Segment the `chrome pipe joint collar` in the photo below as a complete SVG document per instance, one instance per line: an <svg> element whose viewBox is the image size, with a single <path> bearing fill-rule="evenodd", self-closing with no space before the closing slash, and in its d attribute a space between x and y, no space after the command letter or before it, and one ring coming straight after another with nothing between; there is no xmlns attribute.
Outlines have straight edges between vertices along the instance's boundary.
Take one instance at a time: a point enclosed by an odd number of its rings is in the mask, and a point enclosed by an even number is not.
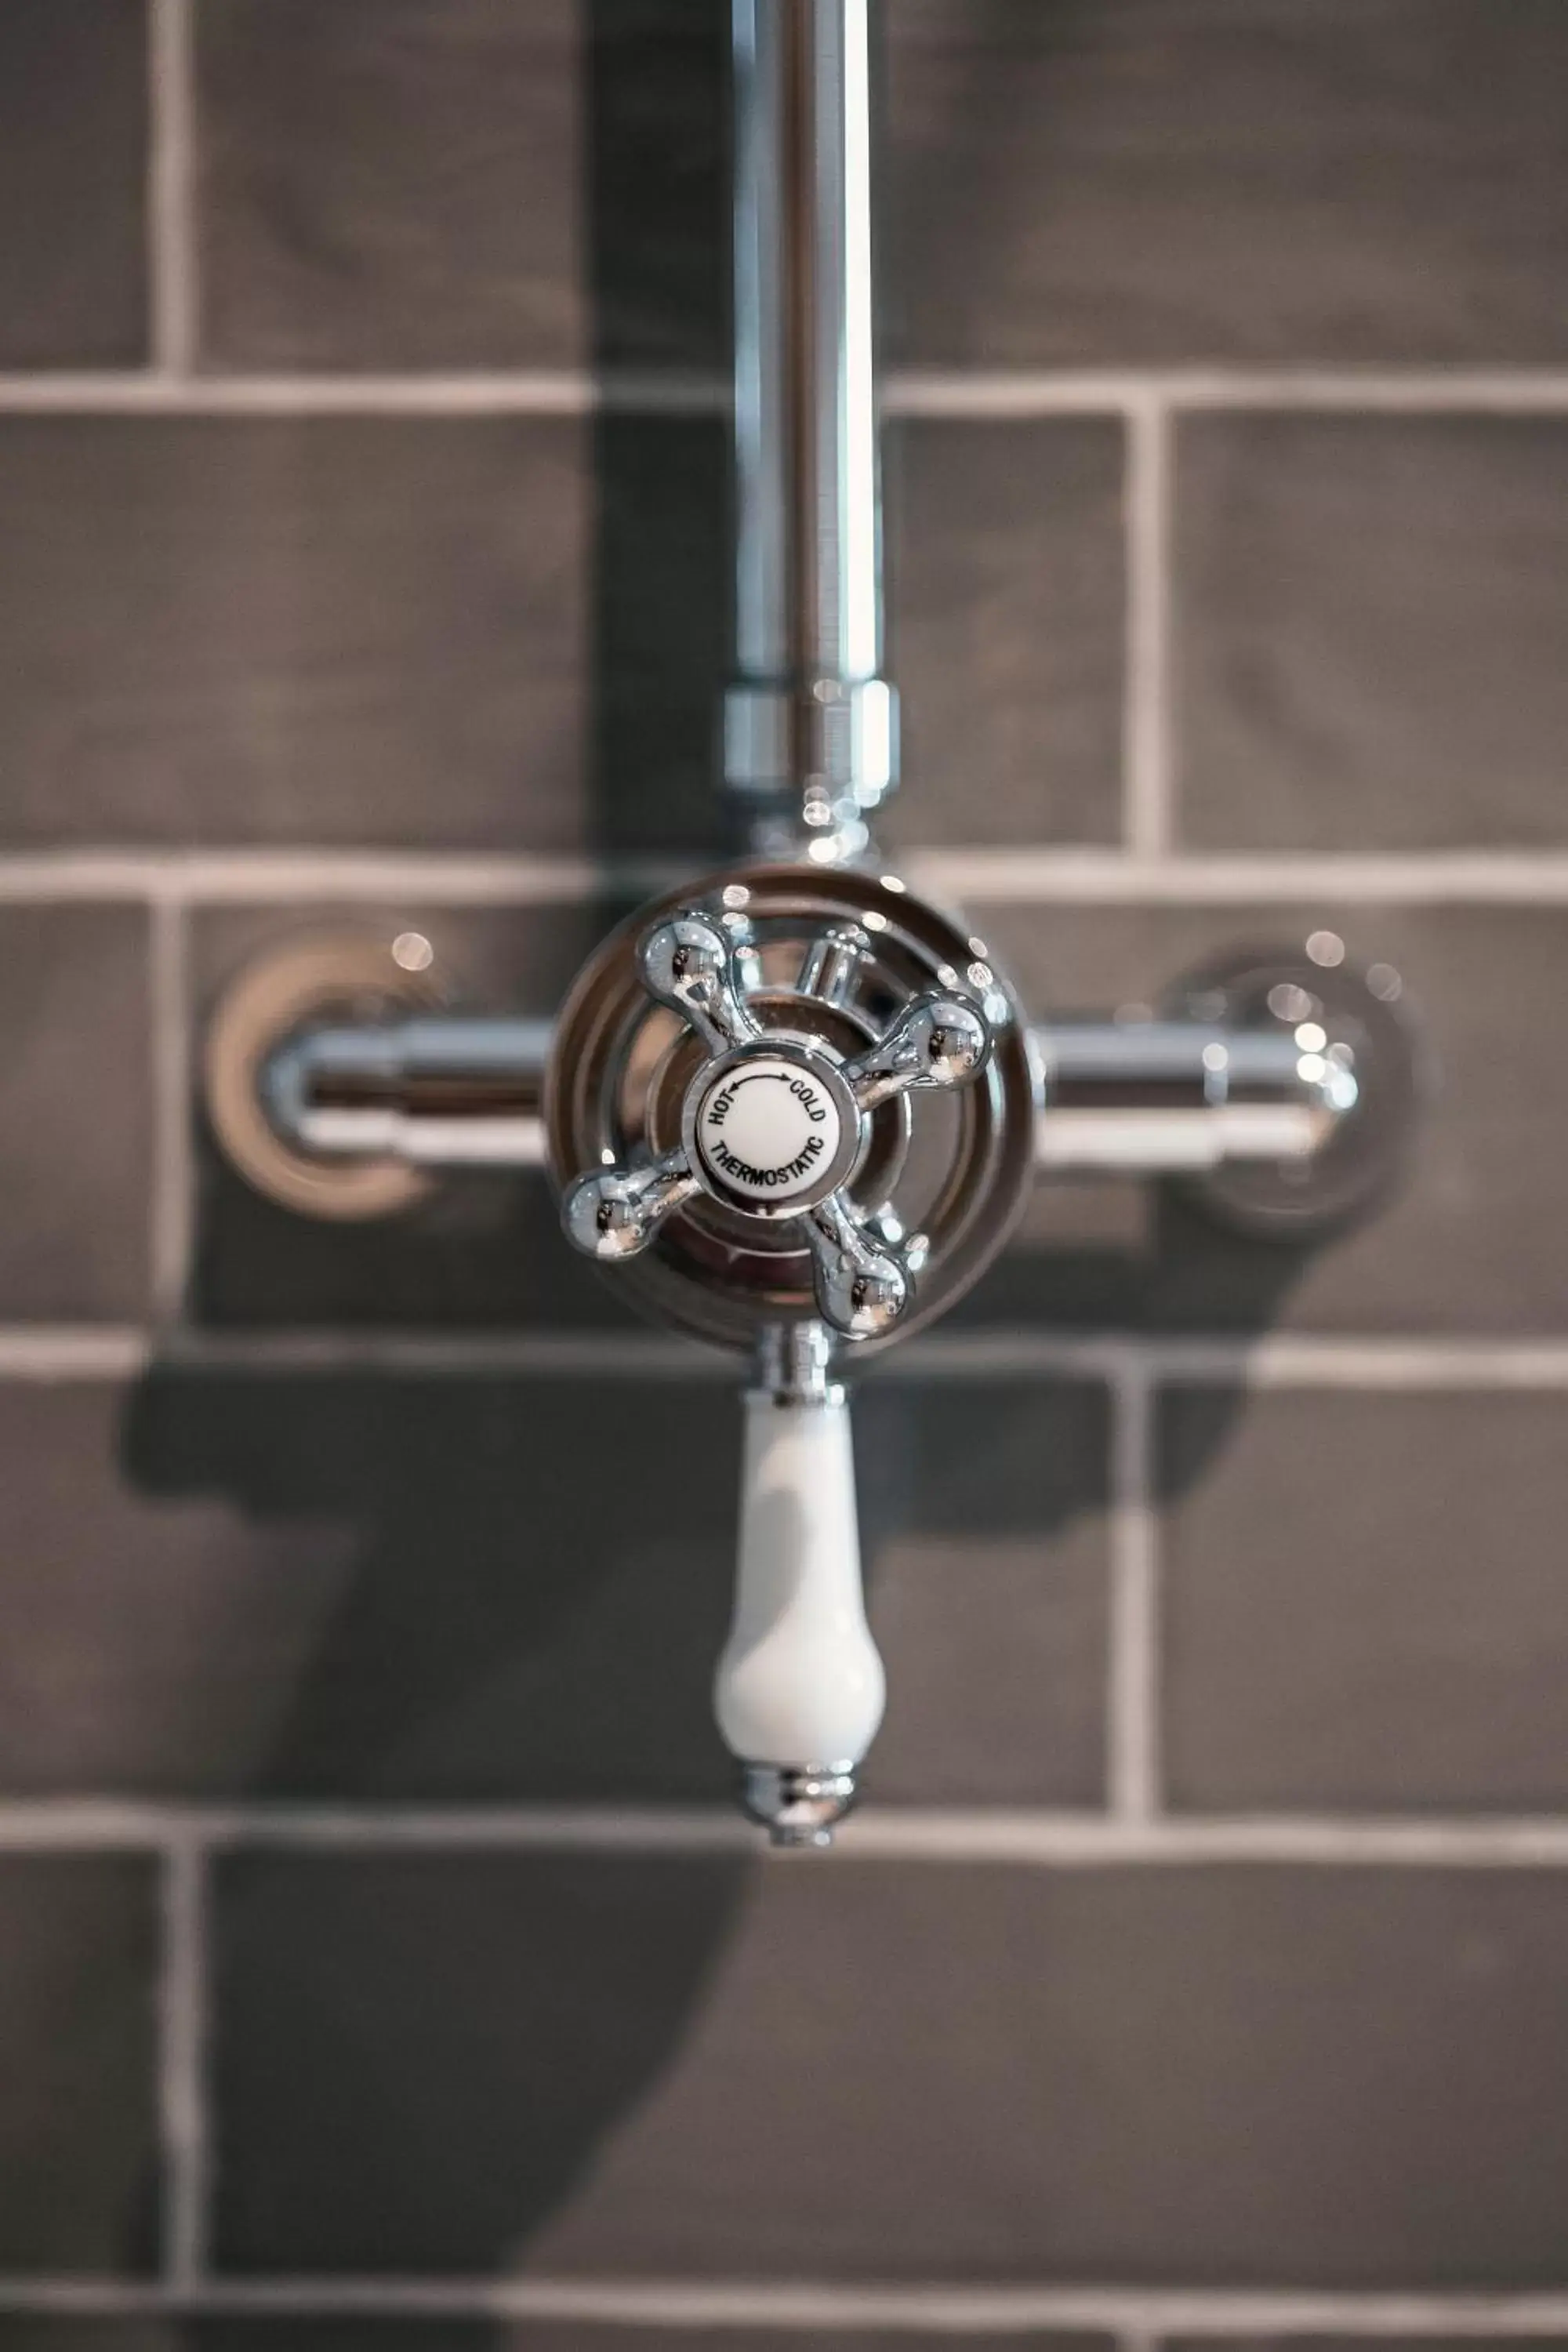
<svg viewBox="0 0 1568 2352"><path fill-rule="evenodd" d="M763 854L802 852L825 864L862 856L870 842L867 820L894 788L898 780L899 707L896 689L878 677L858 680L821 678L802 688L750 681L736 683L726 693L723 716L724 782L749 814L754 840Z"/></svg>

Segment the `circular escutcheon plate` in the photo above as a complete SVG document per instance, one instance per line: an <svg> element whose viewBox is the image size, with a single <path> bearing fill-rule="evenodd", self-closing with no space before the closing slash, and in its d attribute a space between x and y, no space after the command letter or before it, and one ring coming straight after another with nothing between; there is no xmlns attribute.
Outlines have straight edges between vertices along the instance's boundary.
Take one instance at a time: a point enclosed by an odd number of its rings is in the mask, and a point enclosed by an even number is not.
<svg viewBox="0 0 1568 2352"><path fill-rule="evenodd" d="M819 1133L859 1214L928 1237L931 1251L895 1339L934 1320L973 1282L1006 1240L1032 1185L1037 1087L1023 1012L982 940L879 871L753 864L716 871L646 906L605 939L574 982L559 1016L543 1103L550 1168L558 1189L584 1171L686 1139L708 1189L669 1217L648 1249L605 1276L648 1317L719 1344L748 1349L763 1325L816 1316L811 1260L795 1219L832 1185L818 1183L809 1137ZM646 995L637 967L637 946L652 923L699 905L746 924L753 961L750 1001L765 1039L700 1080L680 1023ZM833 1066L885 1031L911 997L934 989L968 995L986 1015L994 1044L985 1069L970 1087L894 1100L875 1111L863 1154L855 1113ZM796 987L809 951L826 932L848 926L865 940L850 982L826 1002ZM745 1067L816 1075L822 1094L841 1093L820 1121L805 1115L783 1076L731 1097L711 1132L701 1122L720 1110L727 1083ZM840 1132L826 1146L836 1110Z"/></svg>

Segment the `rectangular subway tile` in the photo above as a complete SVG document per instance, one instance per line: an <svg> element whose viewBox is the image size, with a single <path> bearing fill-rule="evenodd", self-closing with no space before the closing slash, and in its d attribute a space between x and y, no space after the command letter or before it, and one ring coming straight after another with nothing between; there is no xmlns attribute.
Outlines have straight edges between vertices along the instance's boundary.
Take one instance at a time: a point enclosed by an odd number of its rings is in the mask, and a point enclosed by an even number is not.
<svg viewBox="0 0 1568 2352"><path fill-rule="evenodd" d="M145 359L148 346L145 206L148 135L146 6L140 0L7 0L0 12L0 371L133 366Z"/></svg>
<svg viewBox="0 0 1568 2352"><path fill-rule="evenodd" d="M1120 835L1124 601L1122 429L1119 421L1038 419L999 423L898 420L884 436L889 511L890 672L900 687L905 782L880 830L889 843L1114 842Z"/></svg>
<svg viewBox="0 0 1568 2352"><path fill-rule="evenodd" d="M1561 1595L1562 1531L1568 1503L1561 1396L1469 1393L1379 1395L1273 1391L1247 1395L1219 1388L1168 1391L1162 1402L1159 1484L1164 1509L1166 1783L1173 1804L1213 1811L1551 1812L1568 1799L1561 1723L1568 1642Z"/></svg>
<svg viewBox="0 0 1568 2352"><path fill-rule="evenodd" d="M689 0L535 0L521 10L503 0L205 0L198 16L205 361L222 369L436 370L720 363L725 333L725 27L722 10Z"/></svg>
<svg viewBox="0 0 1568 2352"><path fill-rule="evenodd" d="M157 2242L159 2194L154 2020L157 1952L155 1864L128 1857L33 1855L0 1859L0 2273L144 2273Z"/></svg>
<svg viewBox="0 0 1568 2352"><path fill-rule="evenodd" d="M723 656L722 432L717 422L540 419L167 419L14 418L0 425L0 523L12 556L0 607L0 754L9 779L0 843L279 844L575 850L656 841L668 854L717 823L709 758Z"/></svg>
<svg viewBox="0 0 1568 2352"><path fill-rule="evenodd" d="M727 1385L478 1374L239 1373L168 1364L129 1384L0 1384L0 1606L12 1631L0 1668L0 1797L227 1797L426 1801L723 1801L734 1772L711 1725L710 1681L729 1619L741 1416ZM1105 1682L1104 1406L1095 1388L1001 1382L958 1397L943 1387L867 1392L856 1410L871 1615L893 1685L888 1722L867 1780L880 1801L1094 1804L1100 1795ZM618 1476L596 1477L609 1448Z"/></svg>
<svg viewBox="0 0 1568 2352"><path fill-rule="evenodd" d="M220 2262L234 2271L797 2278L808 2247L813 2279L1077 2282L1400 2289L1563 2287L1568 1885L1557 1874L1250 1868L1042 1871L860 1863L512 1858L247 1858L220 1873L216 2045Z"/></svg>
<svg viewBox="0 0 1568 2352"><path fill-rule="evenodd" d="M7 976L6 1018L0 1055L0 1318L26 1320L136 1318L147 1300L151 1112L146 917L132 907L78 906L0 908L0 959Z"/></svg>
<svg viewBox="0 0 1568 2352"><path fill-rule="evenodd" d="M1126 1178L1062 1185L1042 1179L1008 1251L958 1313L964 1321L999 1326L1258 1331L1557 1336L1564 1329L1563 1268L1568 1118L1561 1092L1542 1079L1557 1063L1557 1005L1568 978L1568 920L1552 909L1313 904L1294 908L987 908L983 928L1037 1017L1179 1002L1179 983L1282 950L1303 962L1302 943L1317 929L1339 938L1351 962L1388 964L1403 987L1397 1009L1415 1026L1423 1097L1404 1169L1386 1201L1348 1229L1305 1242L1239 1234L1201 1209L1202 1189Z"/></svg>
<svg viewBox="0 0 1568 2352"><path fill-rule="evenodd" d="M1180 837L1196 848L1350 851L1557 847L1568 840L1568 801L1557 781L1568 719L1568 425L1554 418L1274 416L1188 418L1178 432L1175 532Z"/></svg>
<svg viewBox="0 0 1568 2352"><path fill-rule="evenodd" d="M929 365L1008 368L1161 364L1552 363L1568 355L1568 315L1558 295L1558 261L1568 217L1561 151L1568 121L1568 22L1552 0L893 0L889 11L887 231L894 340L900 358Z"/></svg>

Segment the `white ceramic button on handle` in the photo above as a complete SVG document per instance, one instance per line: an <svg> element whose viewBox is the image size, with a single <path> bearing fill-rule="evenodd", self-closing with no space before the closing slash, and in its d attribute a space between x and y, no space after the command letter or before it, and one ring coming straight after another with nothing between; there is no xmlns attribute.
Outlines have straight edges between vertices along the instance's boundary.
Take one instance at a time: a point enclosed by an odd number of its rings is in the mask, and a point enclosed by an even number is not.
<svg viewBox="0 0 1568 2352"><path fill-rule="evenodd" d="M849 1410L840 1391L824 1396L782 1402L764 1392L747 1396L737 1587L732 1624L715 1677L715 1710L727 1746L745 1763L796 1773L852 1767L862 1759L880 1723L886 1692L882 1664L867 1622L861 1577Z"/></svg>

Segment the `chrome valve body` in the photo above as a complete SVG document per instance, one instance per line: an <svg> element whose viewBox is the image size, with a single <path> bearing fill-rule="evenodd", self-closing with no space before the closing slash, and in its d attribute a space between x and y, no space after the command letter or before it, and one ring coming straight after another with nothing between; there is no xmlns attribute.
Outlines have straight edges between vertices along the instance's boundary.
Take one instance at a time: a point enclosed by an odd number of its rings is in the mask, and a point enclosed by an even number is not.
<svg viewBox="0 0 1568 2352"><path fill-rule="evenodd" d="M749 1348L764 1327L800 1318L818 1318L843 1339L876 1343L948 1305L1005 1239L1029 1179L1035 1097L1027 1041L1015 1001L975 940L911 898L895 879L858 871L762 865L716 876L624 925L588 965L562 1013L545 1119L568 1237L589 1256L638 1272L637 1293L647 1311L709 1339ZM927 1126L913 1111L936 1097L946 1117Z"/></svg>

